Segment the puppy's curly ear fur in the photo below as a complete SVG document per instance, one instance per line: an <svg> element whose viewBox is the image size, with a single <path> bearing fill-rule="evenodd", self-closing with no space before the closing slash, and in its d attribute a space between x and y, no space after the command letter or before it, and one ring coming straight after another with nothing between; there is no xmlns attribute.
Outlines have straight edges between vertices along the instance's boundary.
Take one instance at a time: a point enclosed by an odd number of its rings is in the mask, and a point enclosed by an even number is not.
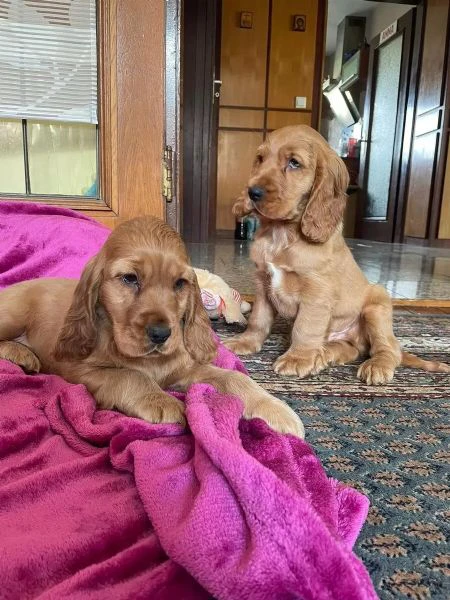
<svg viewBox="0 0 450 600"><path fill-rule="evenodd" d="M194 279L188 301L186 312L184 316L184 342L186 349L194 360L200 364L206 364L211 362L217 354L217 346L214 339L209 319L205 309L202 303L200 292L196 276L194 274Z"/></svg>
<svg viewBox="0 0 450 600"><path fill-rule="evenodd" d="M301 232L308 241L318 243L325 243L330 237L343 218L347 197L346 191L349 183L349 176L346 166L333 150L326 154L322 152L318 155L315 182L307 205L300 223Z"/></svg>
<svg viewBox="0 0 450 600"><path fill-rule="evenodd" d="M103 267L103 259L100 253L89 261L84 269L79 282L75 290L71 305L69 309L55 345L54 354L55 359L61 361L69 361L84 358L90 355L97 342L97 325L96 308Z"/></svg>
<svg viewBox="0 0 450 600"><path fill-rule="evenodd" d="M238 217L243 217L249 214L254 210L247 192L247 188L245 188L240 194L236 200L236 201L232 208L232 212L234 216Z"/></svg>

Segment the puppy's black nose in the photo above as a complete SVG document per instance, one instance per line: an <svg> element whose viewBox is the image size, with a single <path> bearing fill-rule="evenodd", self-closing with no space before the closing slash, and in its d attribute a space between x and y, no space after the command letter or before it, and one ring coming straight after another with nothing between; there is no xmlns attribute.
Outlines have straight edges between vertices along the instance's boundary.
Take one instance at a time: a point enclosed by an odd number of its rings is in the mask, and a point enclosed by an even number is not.
<svg viewBox="0 0 450 600"><path fill-rule="evenodd" d="M257 202L263 198L265 194L265 190L264 188L253 186L255 187L249 187L248 190L248 194L251 200L255 202Z"/></svg>
<svg viewBox="0 0 450 600"><path fill-rule="evenodd" d="M170 337L171 333L171 329L167 326L163 324L156 324L147 327L147 334L151 341L155 344L162 344Z"/></svg>

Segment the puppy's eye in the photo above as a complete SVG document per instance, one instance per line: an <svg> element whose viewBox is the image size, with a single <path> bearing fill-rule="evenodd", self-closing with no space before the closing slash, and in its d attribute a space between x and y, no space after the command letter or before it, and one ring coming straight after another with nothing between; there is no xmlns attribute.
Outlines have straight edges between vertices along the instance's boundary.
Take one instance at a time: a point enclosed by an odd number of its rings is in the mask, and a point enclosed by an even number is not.
<svg viewBox="0 0 450 600"><path fill-rule="evenodd" d="M263 162L263 158L260 154L256 155L255 159L255 163L257 164L261 164Z"/></svg>
<svg viewBox="0 0 450 600"><path fill-rule="evenodd" d="M175 281L174 288L176 291L179 291L183 289L186 283L187 283L185 279L181 278Z"/></svg>
<svg viewBox="0 0 450 600"><path fill-rule="evenodd" d="M128 273L121 276L121 281L126 285L132 287L134 286L137 287L139 286L139 281L137 275L132 273Z"/></svg>
<svg viewBox="0 0 450 600"><path fill-rule="evenodd" d="M288 163L288 168L293 169L299 169L301 166L300 162L295 159L296 158L291 158Z"/></svg>

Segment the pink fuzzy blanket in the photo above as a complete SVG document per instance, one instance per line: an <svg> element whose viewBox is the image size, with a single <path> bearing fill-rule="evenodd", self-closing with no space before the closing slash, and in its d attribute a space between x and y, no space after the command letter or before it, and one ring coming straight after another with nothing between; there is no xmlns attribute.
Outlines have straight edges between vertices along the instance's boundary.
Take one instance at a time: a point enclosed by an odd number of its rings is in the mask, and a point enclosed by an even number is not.
<svg viewBox="0 0 450 600"><path fill-rule="evenodd" d="M243 421L241 400L222 396L209 386L195 384L183 398L186 402L189 431L175 425L153 425L110 411L96 410L93 400L83 386L71 385L52 375L29 376L8 361L0 361L0 599L23 600L27 598L84 600L117 599L245 599L360 600L376 598L369 576L351 549L367 515L368 501L363 495L328 478L308 444L296 438L274 433L262 420ZM77 277L87 259L96 252L108 235L108 230L68 210L29 204L0 202L0 286L41 275ZM225 368L244 370L240 360L220 345L216 364Z"/></svg>

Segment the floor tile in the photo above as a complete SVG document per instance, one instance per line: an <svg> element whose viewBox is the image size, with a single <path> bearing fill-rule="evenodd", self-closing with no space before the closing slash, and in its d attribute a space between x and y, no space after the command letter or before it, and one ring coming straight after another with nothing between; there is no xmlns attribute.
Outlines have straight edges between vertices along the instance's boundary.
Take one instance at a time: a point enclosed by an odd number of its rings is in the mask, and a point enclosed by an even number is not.
<svg viewBox="0 0 450 600"><path fill-rule="evenodd" d="M371 241L351 239L347 241L357 262L371 283L378 283L385 286L394 299L450 299L450 249L422 247L405 244L389 244ZM249 258L249 242L221 238L212 242L201 244L187 244L193 265L197 267L207 269L221 276L230 286L235 288L243 294L252 294L254 290L253 279L254 267Z"/></svg>

